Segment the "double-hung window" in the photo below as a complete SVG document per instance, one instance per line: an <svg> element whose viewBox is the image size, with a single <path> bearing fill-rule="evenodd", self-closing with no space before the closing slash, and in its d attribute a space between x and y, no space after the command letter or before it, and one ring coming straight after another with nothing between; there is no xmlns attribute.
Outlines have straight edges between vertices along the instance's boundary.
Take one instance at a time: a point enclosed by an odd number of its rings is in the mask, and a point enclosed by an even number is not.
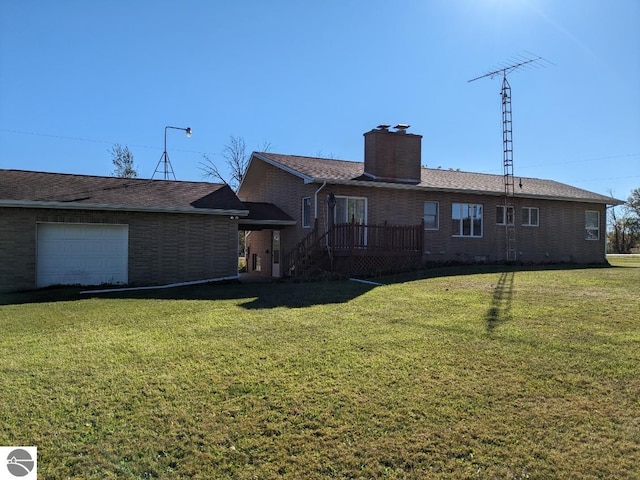
<svg viewBox="0 0 640 480"><path fill-rule="evenodd" d="M585 240L599 240L600 226L600 212L596 211L585 211Z"/></svg>
<svg viewBox="0 0 640 480"><path fill-rule="evenodd" d="M539 209L536 207L523 207L522 212L522 226L539 226Z"/></svg>
<svg viewBox="0 0 640 480"><path fill-rule="evenodd" d="M311 197L302 197L302 228L311 228Z"/></svg>
<svg viewBox="0 0 640 480"><path fill-rule="evenodd" d="M423 214L424 222L424 230L439 230L439 203L437 202L429 201L424 203L424 210Z"/></svg>
<svg viewBox="0 0 640 480"><path fill-rule="evenodd" d="M500 205L496 207L496 219L497 219L496 223L499 225L514 225L514 207L512 206L505 207L504 205Z"/></svg>
<svg viewBox="0 0 640 480"><path fill-rule="evenodd" d="M453 236L464 237L482 237L483 233L483 204L452 203L452 230Z"/></svg>

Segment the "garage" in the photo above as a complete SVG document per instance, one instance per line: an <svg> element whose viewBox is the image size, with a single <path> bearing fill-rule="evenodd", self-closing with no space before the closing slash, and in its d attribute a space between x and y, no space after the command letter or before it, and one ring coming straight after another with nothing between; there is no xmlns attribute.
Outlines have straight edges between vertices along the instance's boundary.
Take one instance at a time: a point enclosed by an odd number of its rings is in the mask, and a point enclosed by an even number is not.
<svg viewBox="0 0 640 480"><path fill-rule="evenodd" d="M155 286L238 277L238 220L250 213L228 185L203 182L155 180L0 169L0 294L55 285L84 285L125 284L131 286Z"/></svg>
<svg viewBox="0 0 640 480"><path fill-rule="evenodd" d="M46 223L37 223L37 241L36 270L37 288L55 285L79 285L124 284L128 283L128 225L100 224Z"/></svg>

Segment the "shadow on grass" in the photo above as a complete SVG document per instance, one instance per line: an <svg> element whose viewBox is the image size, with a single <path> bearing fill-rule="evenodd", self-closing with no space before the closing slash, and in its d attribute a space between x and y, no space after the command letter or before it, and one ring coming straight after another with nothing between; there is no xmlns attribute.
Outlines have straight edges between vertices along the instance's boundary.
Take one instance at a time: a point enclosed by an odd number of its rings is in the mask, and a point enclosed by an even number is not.
<svg viewBox="0 0 640 480"><path fill-rule="evenodd" d="M448 276L459 276L480 274L497 273L527 271L560 271L573 270L594 269L603 268L607 269L620 267L607 264L590 264L586 265L576 264L541 264L527 265L505 264L476 264L472 265L458 264L460 265L439 266L395 274L373 277L372 279L381 283L386 284L402 283L432 278L436 278Z"/></svg>
<svg viewBox="0 0 640 480"><path fill-rule="evenodd" d="M82 294L80 292L87 289L63 287L34 291L0 295L0 305L8 305L88 300L93 298L112 299L171 300L235 300L241 306L247 309L268 309L281 307L300 308L324 304L345 303L371 290L376 286L348 281L329 281L325 282L294 283L290 282L243 284L239 282L217 283L170 288Z"/></svg>
<svg viewBox="0 0 640 480"><path fill-rule="evenodd" d="M267 309L280 307L301 308L323 304L344 303L360 296L377 287L373 284L342 280L334 281L308 282L243 283L237 282L217 283L160 289L104 293L80 294L87 288L73 287L58 287L26 292L0 294L0 305L9 305L87 300L93 298L167 300L238 300L240 305L248 309ZM497 273L512 274L509 281L508 275L496 288L491 307L487 314L487 325L490 330L509 315L509 302L513 277L513 272L539 270L564 270L594 268L615 268L608 265L549 265L525 266L503 265L457 265L454 266L431 268L400 274L375 277L375 281L385 285L402 283L431 278L489 273Z"/></svg>
<svg viewBox="0 0 640 480"><path fill-rule="evenodd" d="M513 296L513 288L515 275L515 271L502 272L494 289L491 305L486 315L486 329L490 333L501 324L507 322L512 318L511 313L511 308Z"/></svg>

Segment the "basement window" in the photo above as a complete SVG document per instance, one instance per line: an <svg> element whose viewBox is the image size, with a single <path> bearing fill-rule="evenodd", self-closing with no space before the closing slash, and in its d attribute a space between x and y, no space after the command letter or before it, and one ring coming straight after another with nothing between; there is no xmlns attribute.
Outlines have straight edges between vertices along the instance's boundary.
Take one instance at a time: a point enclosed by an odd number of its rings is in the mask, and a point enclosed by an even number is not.
<svg viewBox="0 0 640 480"><path fill-rule="evenodd" d="M600 224L600 212L596 211L585 211L585 240L599 240Z"/></svg>

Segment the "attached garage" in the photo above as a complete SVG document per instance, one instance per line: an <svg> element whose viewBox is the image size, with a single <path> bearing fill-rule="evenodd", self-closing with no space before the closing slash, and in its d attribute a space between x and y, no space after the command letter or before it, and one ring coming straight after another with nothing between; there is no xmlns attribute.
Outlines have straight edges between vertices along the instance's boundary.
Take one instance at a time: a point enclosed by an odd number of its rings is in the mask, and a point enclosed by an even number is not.
<svg viewBox="0 0 640 480"><path fill-rule="evenodd" d="M36 283L38 288L54 285L73 285L128 284L128 225L37 223Z"/></svg>

